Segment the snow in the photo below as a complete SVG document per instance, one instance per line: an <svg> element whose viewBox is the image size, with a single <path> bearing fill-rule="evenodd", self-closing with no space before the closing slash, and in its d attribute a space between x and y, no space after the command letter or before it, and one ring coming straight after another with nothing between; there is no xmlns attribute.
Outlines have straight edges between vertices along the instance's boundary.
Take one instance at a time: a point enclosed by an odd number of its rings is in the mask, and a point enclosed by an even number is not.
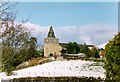
<svg viewBox="0 0 120 82"><path fill-rule="evenodd" d="M4 73L0 73L0 78L3 79L10 79L24 77L34 77L38 76L51 77L55 77L70 76L74 76L81 77L79 76L83 77L81 76L90 77L96 77L96 78L98 77L105 78L105 74L104 73L105 71L102 66L103 66L103 63L101 62L98 63L90 61L78 60L74 60L66 61L68 60L65 60L61 61L54 61L40 65L35 66L19 70L13 71L13 75L9 76L5 76L7 75Z"/></svg>
<svg viewBox="0 0 120 82"><path fill-rule="evenodd" d="M105 43L104 43L100 45L96 46L100 49L102 48L105 49L105 45L106 46L108 42L107 42Z"/></svg>

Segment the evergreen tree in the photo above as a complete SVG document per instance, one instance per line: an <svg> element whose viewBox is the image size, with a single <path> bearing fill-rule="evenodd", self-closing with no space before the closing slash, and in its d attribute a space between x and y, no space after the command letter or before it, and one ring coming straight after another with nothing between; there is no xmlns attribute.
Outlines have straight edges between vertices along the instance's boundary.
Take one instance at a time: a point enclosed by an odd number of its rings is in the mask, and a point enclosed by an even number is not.
<svg viewBox="0 0 120 82"><path fill-rule="evenodd" d="M98 49L95 47L94 46L91 50L91 57L100 58Z"/></svg>
<svg viewBox="0 0 120 82"><path fill-rule="evenodd" d="M99 53L99 51L97 49L95 52L95 56L93 57L97 58L100 58Z"/></svg>
<svg viewBox="0 0 120 82"><path fill-rule="evenodd" d="M78 54L80 50L78 44L75 42L69 42L67 48L67 53L70 54Z"/></svg>
<svg viewBox="0 0 120 82"><path fill-rule="evenodd" d="M80 48L80 52L86 54L86 57L90 57L91 56L91 52L87 45L85 44L83 45L81 45Z"/></svg>
<svg viewBox="0 0 120 82"><path fill-rule="evenodd" d="M63 49L59 52L61 52L61 56L64 56L65 55L67 50L65 49Z"/></svg>
<svg viewBox="0 0 120 82"><path fill-rule="evenodd" d="M106 74L106 78L109 80L119 80L120 82L120 31L114 38L113 40L109 41L109 43L105 46L105 50L106 54L105 53L106 59L105 64Z"/></svg>
<svg viewBox="0 0 120 82"><path fill-rule="evenodd" d="M37 38L35 37L30 37L29 44L28 42L28 47L26 56L26 60L28 60L34 57L39 57L40 56L37 50L36 49Z"/></svg>

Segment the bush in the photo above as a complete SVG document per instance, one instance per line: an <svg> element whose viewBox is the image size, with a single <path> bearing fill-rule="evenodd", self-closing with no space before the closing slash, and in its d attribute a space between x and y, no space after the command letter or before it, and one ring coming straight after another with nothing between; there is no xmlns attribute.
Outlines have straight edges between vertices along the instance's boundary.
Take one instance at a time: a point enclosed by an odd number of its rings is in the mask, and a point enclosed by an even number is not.
<svg viewBox="0 0 120 82"><path fill-rule="evenodd" d="M113 40L109 41L109 43L105 46L105 50L106 54L105 53L106 58L105 65L106 72L106 76L107 80L119 80L120 82L120 33L119 31L118 35L115 36Z"/></svg>

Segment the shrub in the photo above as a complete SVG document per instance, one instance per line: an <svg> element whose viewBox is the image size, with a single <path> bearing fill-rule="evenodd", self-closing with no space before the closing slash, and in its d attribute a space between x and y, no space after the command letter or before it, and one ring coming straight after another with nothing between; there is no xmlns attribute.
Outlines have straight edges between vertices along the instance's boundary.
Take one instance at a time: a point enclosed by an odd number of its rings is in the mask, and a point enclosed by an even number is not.
<svg viewBox="0 0 120 82"><path fill-rule="evenodd" d="M105 50L106 54L105 53L106 58L105 65L106 72L106 76L107 80L119 80L120 82L120 31L114 38L113 40L109 41L109 43L105 46Z"/></svg>

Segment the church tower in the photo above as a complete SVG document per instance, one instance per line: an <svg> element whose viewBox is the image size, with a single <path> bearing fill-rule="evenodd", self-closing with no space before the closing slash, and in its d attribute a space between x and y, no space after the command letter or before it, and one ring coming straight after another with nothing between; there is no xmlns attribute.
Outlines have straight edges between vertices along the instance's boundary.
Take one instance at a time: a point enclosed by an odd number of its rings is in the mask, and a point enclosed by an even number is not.
<svg viewBox="0 0 120 82"><path fill-rule="evenodd" d="M61 53L60 52L59 39L55 37L55 36L52 26L50 26L49 31L47 37L48 38L44 38L44 55L45 57L49 57L49 56L51 53L54 57L54 55L58 55L58 57Z"/></svg>

